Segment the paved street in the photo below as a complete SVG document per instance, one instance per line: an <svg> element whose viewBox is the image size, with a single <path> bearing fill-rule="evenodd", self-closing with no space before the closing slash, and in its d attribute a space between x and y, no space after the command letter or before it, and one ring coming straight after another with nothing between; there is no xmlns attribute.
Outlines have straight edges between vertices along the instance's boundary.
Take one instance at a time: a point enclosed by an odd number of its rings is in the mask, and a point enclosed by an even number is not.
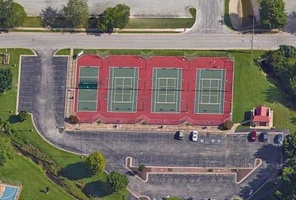
<svg viewBox="0 0 296 200"><path fill-rule="evenodd" d="M83 48L122 49L250 49L251 35L227 34L200 34L196 33L174 34L110 34L112 35L104 34L99 36L93 35L88 35L84 33L79 34L63 33L28 33L24 32L20 33L12 32L14 33L0 34L1 48L15 48L19 47L26 48L40 49L77 48ZM292 45L296 46L296 40L295 36L285 33L281 34L276 34L256 35L254 38L255 42L254 45L254 49L276 49L280 45Z"/></svg>

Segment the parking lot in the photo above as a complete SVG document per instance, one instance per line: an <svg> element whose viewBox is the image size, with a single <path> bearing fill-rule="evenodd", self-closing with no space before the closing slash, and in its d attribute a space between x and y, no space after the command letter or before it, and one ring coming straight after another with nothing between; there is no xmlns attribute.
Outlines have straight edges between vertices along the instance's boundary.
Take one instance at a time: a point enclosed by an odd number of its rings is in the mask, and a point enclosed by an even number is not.
<svg viewBox="0 0 296 200"><path fill-rule="evenodd" d="M195 175L150 175L149 179L144 188L134 188L134 190L147 195L153 198L159 199L165 195L169 194L184 197L194 196L198 198L205 196L215 197L216 199L229 198L233 195L239 193L243 190L260 186L260 180L264 180L271 175L281 161L281 155L279 146L274 143L273 138L277 133L269 133L269 142L263 143L258 141L254 142L249 142L247 138L248 133L240 133L224 135L216 133L199 133L199 138L198 142L194 142L190 141L189 133L186 134L184 140L175 140L175 133L152 133L102 132L69 132L64 134L70 135L79 139L81 145L77 147L76 151L81 151L88 154L94 151L101 151L108 157L107 168L108 171L118 170L123 173L127 173L123 167L126 157L134 157L134 165L159 166L220 167L253 167L255 157L263 159L263 166L241 185L236 185L234 179L233 175L226 176ZM158 185L162 185L161 189ZM252 181L256 179L256 182Z"/></svg>
<svg viewBox="0 0 296 200"><path fill-rule="evenodd" d="M19 98L18 111L24 110L34 114L34 116L45 117L47 118L44 120L54 120L56 124L62 125L64 121L65 95L66 84L67 62L67 57L54 57L49 60L43 60L47 57L42 57L39 53L38 56L30 56L22 57L21 64L20 86L19 93ZM38 125L43 125L37 121Z"/></svg>
<svg viewBox="0 0 296 200"><path fill-rule="evenodd" d="M37 125L43 136L57 146L67 150L83 154L89 154L95 151L100 151L107 156L107 171L118 171L128 175L130 182L128 188L135 193L145 195L158 200L167 195L176 196L187 198L191 196L198 198L209 197L220 199L228 198L235 194L239 194L244 197L249 193L250 189L255 190L276 172L276 169L281 162L281 150L279 146L274 144L273 138L278 132L270 133L268 142L264 143L257 141L252 143L248 141L247 133L224 134L218 133L199 133L199 137L197 142L190 141L190 133L185 130L185 136L183 140L177 140L175 133L122 132L102 132L80 131L59 133L55 131L55 126L63 123L64 115L64 101L67 58L52 58L50 52L41 52L42 56L32 57L23 57L22 62L19 98L19 110L26 110L34 114ZM245 181L236 186L233 175L226 176L218 175L163 175L150 175L147 183L141 182L128 172L124 167L126 157L132 157L135 165L143 164L149 166L220 167L252 167L255 158L261 158L263 162L262 166Z"/></svg>

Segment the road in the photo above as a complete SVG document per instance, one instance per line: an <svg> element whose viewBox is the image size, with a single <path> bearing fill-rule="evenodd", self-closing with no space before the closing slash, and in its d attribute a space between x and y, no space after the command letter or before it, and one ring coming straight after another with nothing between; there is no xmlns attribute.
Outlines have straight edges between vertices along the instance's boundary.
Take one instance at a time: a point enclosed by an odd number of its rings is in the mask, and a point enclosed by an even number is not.
<svg viewBox="0 0 296 200"><path fill-rule="evenodd" d="M16 48L20 47L25 48L40 49L77 48L87 48L92 49L96 48L109 49L250 49L251 35L241 35L233 33L227 34L208 34L192 33L192 32L181 34L116 34L88 35L84 33L78 33L74 34L68 33L31 33L23 32L21 33L13 32L0 35L0 48ZM296 37L287 33L280 33L278 34L269 34L255 35L254 40L254 49L276 49L280 45L292 45L296 46Z"/></svg>

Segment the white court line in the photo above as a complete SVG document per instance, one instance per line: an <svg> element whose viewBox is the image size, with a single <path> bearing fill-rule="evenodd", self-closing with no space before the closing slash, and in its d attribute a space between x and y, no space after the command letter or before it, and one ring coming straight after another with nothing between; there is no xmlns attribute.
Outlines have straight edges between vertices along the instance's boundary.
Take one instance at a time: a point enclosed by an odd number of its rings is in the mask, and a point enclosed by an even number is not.
<svg viewBox="0 0 296 200"><path fill-rule="evenodd" d="M78 102L95 102L97 101L84 100L78 100Z"/></svg>
<svg viewBox="0 0 296 200"><path fill-rule="evenodd" d="M180 75L180 71L182 70L178 69L177 80L175 80L175 85L174 83L175 87L174 93L175 105L175 112L179 111L178 110L177 107L178 109L178 105L176 91L178 88L179 92L181 88L179 88L179 82L180 78L179 80ZM182 76L181 79L182 81ZM180 102L180 99L179 100Z"/></svg>
<svg viewBox="0 0 296 200"><path fill-rule="evenodd" d="M158 85L157 74L157 70L159 69L155 68L154 67L153 73L153 77L154 79L156 76L156 81L153 80L152 82L154 91L153 90L154 96L154 100L152 108L154 113L156 109L156 105L158 94ZM156 84L155 88L154 85L154 84Z"/></svg>
<svg viewBox="0 0 296 200"><path fill-rule="evenodd" d="M222 102L222 90L221 92L222 88L222 82L223 74L221 70L220 74L221 80L220 78L221 82L218 82L220 91L221 91L220 94L220 99L219 97L220 103L218 107L218 111L220 114L222 110L222 106L224 103L224 99L222 103L221 100Z"/></svg>

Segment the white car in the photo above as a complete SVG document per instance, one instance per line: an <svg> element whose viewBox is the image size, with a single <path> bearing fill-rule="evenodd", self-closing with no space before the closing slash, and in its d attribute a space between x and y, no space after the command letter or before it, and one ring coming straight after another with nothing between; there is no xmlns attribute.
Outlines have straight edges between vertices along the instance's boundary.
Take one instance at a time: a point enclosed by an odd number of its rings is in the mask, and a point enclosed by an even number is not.
<svg viewBox="0 0 296 200"><path fill-rule="evenodd" d="M198 133L195 129L192 133L192 140L193 142L197 142L198 138Z"/></svg>

